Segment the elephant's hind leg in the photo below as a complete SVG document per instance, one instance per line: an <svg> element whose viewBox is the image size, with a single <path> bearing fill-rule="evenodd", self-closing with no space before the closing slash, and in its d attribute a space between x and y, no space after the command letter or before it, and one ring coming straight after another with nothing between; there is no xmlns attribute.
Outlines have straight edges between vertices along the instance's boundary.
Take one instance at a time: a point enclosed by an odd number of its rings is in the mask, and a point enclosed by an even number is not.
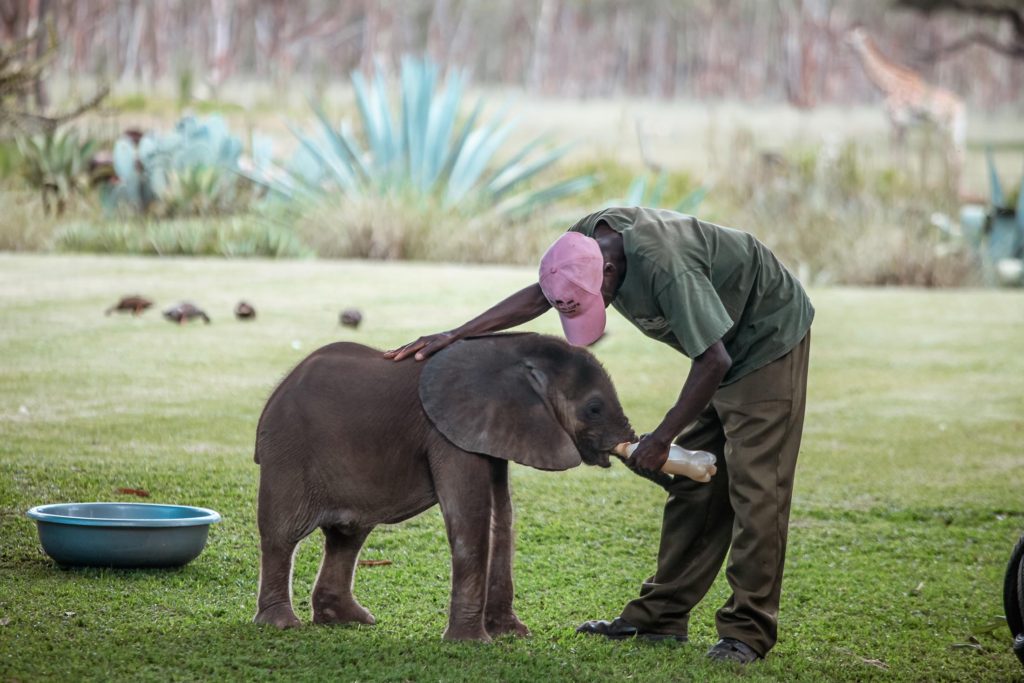
<svg viewBox="0 0 1024 683"><path fill-rule="evenodd" d="M297 541L282 541L264 536L261 540L261 565L258 604L258 611L254 619L255 623L272 625L282 629L296 627L301 625L292 608L291 591L292 563Z"/></svg>
<svg viewBox="0 0 1024 683"><path fill-rule="evenodd" d="M374 624L375 620L372 614L357 602L352 592L355 567L359 551L372 528L345 530L337 527L322 527L325 538L325 553L312 596L313 622L317 624L334 624L353 623Z"/></svg>

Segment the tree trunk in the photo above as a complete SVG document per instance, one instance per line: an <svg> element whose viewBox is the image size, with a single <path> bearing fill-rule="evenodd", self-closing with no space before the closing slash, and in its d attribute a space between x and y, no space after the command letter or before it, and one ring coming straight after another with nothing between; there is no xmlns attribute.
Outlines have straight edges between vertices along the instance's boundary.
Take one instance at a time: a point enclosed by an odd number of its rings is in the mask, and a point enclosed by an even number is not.
<svg viewBox="0 0 1024 683"><path fill-rule="evenodd" d="M0 0L0 22L2 22L4 33L4 38L9 41L15 40L26 34L22 29L23 24L26 20L26 14L23 0Z"/></svg>
<svg viewBox="0 0 1024 683"><path fill-rule="evenodd" d="M229 0L211 0L213 28L212 62L209 72L208 81L212 91L215 95L230 73L232 68L231 45L231 29L233 9L232 4Z"/></svg>
<svg viewBox="0 0 1024 683"><path fill-rule="evenodd" d="M131 78L139 79L141 75L141 53L143 38L146 26L147 3L133 0L130 10L130 28L125 53L125 63L121 75L122 81Z"/></svg>
<svg viewBox="0 0 1024 683"><path fill-rule="evenodd" d="M559 0L541 0L534 34L533 49L527 83L527 87L536 92L543 92L549 63L553 36L559 12Z"/></svg>
<svg viewBox="0 0 1024 683"><path fill-rule="evenodd" d="M49 27L47 25L47 17L50 7L50 0L29 0L30 16L32 17L29 23L26 34L30 36L35 33L34 60L42 60L47 54L50 37ZM41 112L46 110L49 104L49 99L41 73L33 83L33 94L37 110Z"/></svg>

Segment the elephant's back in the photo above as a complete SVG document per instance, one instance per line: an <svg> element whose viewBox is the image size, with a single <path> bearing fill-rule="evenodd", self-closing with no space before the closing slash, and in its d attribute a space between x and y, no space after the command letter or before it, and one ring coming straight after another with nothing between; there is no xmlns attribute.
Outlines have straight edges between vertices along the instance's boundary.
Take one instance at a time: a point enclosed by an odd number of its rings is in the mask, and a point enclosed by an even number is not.
<svg viewBox="0 0 1024 683"><path fill-rule="evenodd" d="M269 440L301 438L307 447L327 446L323 442L345 446L354 439L370 440L368 448L380 447L373 439L381 439L391 431L389 442L406 442L396 424L397 419L411 428L426 420L418 396L418 383L423 364L413 361L396 362L384 358L381 351L352 342L338 342L323 347L313 352L290 372L270 397L260 418L257 437L257 462L264 463L267 449L260 446Z"/></svg>
<svg viewBox="0 0 1024 683"><path fill-rule="evenodd" d="M325 346L313 352L297 366L285 381L291 380L305 387L326 389L333 388L342 390L349 394L360 394L370 396L384 388L400 388L408 386L414 395L423 364L415 361L397 362L384 358L382 350L351 342L337 342Z"/></svg>
<svg viewBox="0 0 1024 683"><path fill-rule="evenodd" d="M323 398L357 394L370 395L384 387L411 385L414 393L422 367L422 363L408 362L397 363L384 358L382 351L363 345L351 342L337 342L322 347L314 351L297 365L283 380L268 400L264 413L282 396L297 391L312 392Z"/></svg>
<svg viewBox="0 0 1024 683"><path fill-rule="evenodd" d="M418 398L418 381L423 364L412 361L395 362L384 358L379 350L352 343L334 343L312 353L289 374L268 401L259 422L256 443L256 458L261 468L261 475L298 494L300 499L319 510L323 519L356 520L370 524L398 521L419 512L436 501L426 455L431 429Z"/></svg>

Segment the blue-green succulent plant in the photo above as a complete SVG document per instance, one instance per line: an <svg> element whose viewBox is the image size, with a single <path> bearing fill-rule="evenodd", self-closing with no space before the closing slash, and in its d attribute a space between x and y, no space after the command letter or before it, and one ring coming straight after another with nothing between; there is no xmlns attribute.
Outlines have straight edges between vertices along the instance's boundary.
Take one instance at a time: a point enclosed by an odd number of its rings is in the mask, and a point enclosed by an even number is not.
<svg viewBox="0 0 1024 683"><path fill-rule="evenodd" d="M144 213L158 203L170 214L199 214L215 211L231 200L237 187L239 159L242 151L241 141L229 131L225 120L216 114L201 119L191 116L183 117L169 134L147 133L135 142L128 137L120 138L114 146L113 165L118 181L109 191L105 203L113 209L127 206Z"/></svg>
<svg viewBox="0 0 1024 683"><path fill-rule="evenodd" d="M966 240L980 256L990 279L995 279L1002 284L1015 285L1024 285L1024 269L1021 264L1024 259L1024 177L1018 191L1015 203L1011 203L1011 199L1004 191L993 161L991 150L986 151L990 190L990 202L988 207L966 206L961 210L961 227Z"/></svg>

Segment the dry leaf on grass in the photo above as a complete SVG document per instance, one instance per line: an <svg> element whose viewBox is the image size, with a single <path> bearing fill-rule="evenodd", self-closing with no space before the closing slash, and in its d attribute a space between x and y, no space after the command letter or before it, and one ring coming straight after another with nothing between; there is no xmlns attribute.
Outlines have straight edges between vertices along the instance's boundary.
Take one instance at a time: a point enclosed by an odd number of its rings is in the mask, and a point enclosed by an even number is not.
<svg viewBox="0 0 1024 683"><path fill-rule="evenodd" d="M839 651L850 656L854 657L863 663L882 670L887 670L890 666L882 660L873 658L866 658L861 656L846 648L838 648Z"/></svg>
<svg viewBox="0 0 1024 683"><path fill-rule="evenodd" d="M972 650L976 652L984 652L985 648L981 645L979 640L974 636L972 635L968 637L967 642L952 643L949 648L956 650L961 649Z"/></svg>

